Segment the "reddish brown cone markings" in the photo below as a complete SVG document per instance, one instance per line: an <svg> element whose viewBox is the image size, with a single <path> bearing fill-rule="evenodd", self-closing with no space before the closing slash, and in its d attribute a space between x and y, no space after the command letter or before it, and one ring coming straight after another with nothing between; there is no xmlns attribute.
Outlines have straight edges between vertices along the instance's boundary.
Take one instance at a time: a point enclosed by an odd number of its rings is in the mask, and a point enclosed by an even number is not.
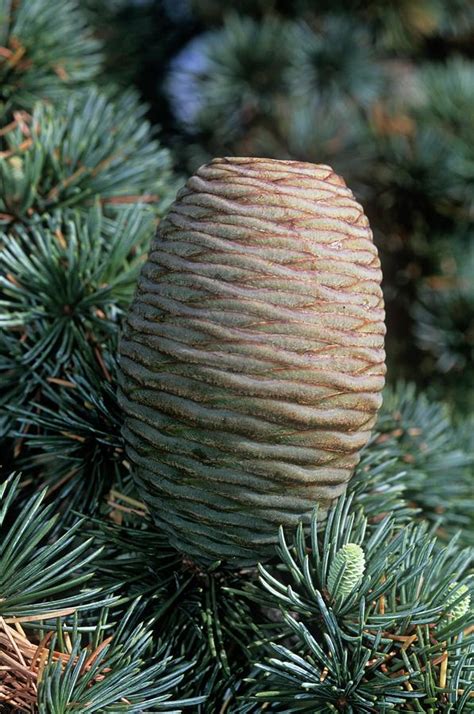
<svg viewBox="0 0 474 714"><path fill-rule="evenodd" d="M236 566L254 563L271 555L279 524L292 527L300 519L307 521L316 502L324 509L343 492L373 427L384 382L384 318L380 264L366 216L341 178L326 166L251 158L217 159L200 168L178 195L151 248L124 330L121 346L121 400L126 416L124 432L137 481L156 519L175 545L202 563L219 559Z"/></svg>

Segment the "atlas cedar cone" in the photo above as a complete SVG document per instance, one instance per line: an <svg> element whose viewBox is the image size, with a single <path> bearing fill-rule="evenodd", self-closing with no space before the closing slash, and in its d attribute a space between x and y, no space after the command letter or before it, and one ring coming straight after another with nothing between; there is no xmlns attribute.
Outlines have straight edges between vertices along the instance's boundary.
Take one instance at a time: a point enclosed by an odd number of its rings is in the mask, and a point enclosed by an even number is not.
<svg viewBox="0 0 474 714"><path fill-rule="evenodd" d="M340 176L324 165L254 158L221 158L202 166L179 193L154 241L125 324L121 345L120 399L125 415L124 435L137 482L153 516L174 545L203 565L219 560L231 567L250 565L273 554L279 524L292 528L299 520L308 521L316 501L323 511L343 492L374 424L384 382L384 315L380 264L367 218Z"/></svg>

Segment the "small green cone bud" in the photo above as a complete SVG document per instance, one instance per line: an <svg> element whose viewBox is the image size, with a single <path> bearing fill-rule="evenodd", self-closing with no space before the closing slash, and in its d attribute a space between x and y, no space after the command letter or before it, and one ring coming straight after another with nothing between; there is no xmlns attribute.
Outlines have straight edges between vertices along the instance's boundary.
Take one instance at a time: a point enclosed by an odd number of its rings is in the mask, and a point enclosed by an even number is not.
<svg viewBox="0 0 474 714"><path fill-rule="evenodd" d="M8 161L11 169L11 173L14 181L19 183L23 180L25 176L24 171L24 162L20 157L16 156L12 156Z"/></svg>
<svg viewBox="0 0 474 714"><path fill-rule="evenodd" d="M456 590L452 594L448 596L446 603L446 617L450 620L457 620L466 614L469 610L471 598L470 596L468 587L464 584L459 586L457 582L452 582L449 586L449 591ZM461 595L466 596L459 600Z"/></svg>
<svg viewBox="0 0 474 714"><path fill-rule="evenodd" d="M363 549L357 544L349 543L340 548L335 557L330 567L327 585L329 592L333 597L338 598L345 597L359 584L362 579L365 568L365 557Z"/></svg>

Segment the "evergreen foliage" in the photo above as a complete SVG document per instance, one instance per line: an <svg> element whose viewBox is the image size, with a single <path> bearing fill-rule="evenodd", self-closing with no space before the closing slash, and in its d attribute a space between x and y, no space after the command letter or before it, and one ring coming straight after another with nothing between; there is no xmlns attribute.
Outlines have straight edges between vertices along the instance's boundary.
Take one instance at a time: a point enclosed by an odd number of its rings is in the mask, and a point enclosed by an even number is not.
<svg viewBox="0 0 474 714"><path fill-rule="evenodd" d="M464 432L469 430L470 419L456 424L447 404L429 400L424 394L417 394L414 384L400 384L394 389L387 389L378 422L378 431L373 436L373 443L363 456L353 484L358 496L367 510L366 500L371 498L372 489L364 481L366 471L372 472L379 462L385 463L384 469L392 470L394 482L401 491L406 502L419 511L421 517L437 528L438 536L442 539L453 537L459 530L464 544L474 545L474 503L472 485L474 457L472 447ZM386 480L386 470L380 487L387 488L392 479ZM392 510L388 503L381 511Z"/></svg>
<svg viewBox="0 0 474 714"><path fill-rule="evenodd" d="M132 295L138 271L159 218L172 199L175 185L168 152L160 148L136 95L110 88L101 67L102 46L87 26L78 2L4 1L0 6L1 147L0 330L0 431L3 473L0 489L0 710L7 712L180 712L241 714L265 711L286 712L470 712L474 689L472 662L473 430L467 366L472 357L472 291L469 269L469 220L472 213L472 67L468 55L427 62L414 72L417 87L395 91L399 56L422 57L433 42L449 55L464 52L474 21L466 2L320 2L316 23L313 3L279 1L269 18L267 2L241 3L249 17L222 18L236 3L207 1L198 12L215 26L172 64L172 72L191 74L189 86L202 93L189 109L168 82L188 132L202 143L190 153L204 158L210 149L241 150L331 161L354 179L374 212L375 227L386 258L387 296L409 318L420 349L418 363L411 362L410 380L419 369L430 393L404 382L387 389L379 421L348 489L322 523L316 511L310 529L281 534L276 557L259 570L202 570L170 546L135 492L121 434L122 416L116 399L116 356L121 322ZM213 59L199 78L188 71L193 53ZM441 401L438 374L466 414ZM335 80L320 72L322 59L335 65ZM124 3L103 3L110 19ZM348 12L357 20L353 40L348 29ZM337 40L347 36L346 52ZM314 115L304 110L313 99ZM278 73L287 83L282 93Z"/></svg>
<svg viewBox="0 0 474 714"><path fill-rule="evenodd" d="M460 607L459 600L467 591L457 584L457 611L450 592L454 593L450 579L462 577L471 557L451 543L442 549L428 534L425 524L402 527L390 514L371 527L360 510L350 511L350 500L341 499L329 518L321 544L317 528L317 515L313 520L309 549L301 527L290 547L281 533L279 551L286 569L276 578L265 569L261 569L262 582L273 605L280 603L283 617L281 633L291 646L272 641L268 659L256 664L261 674L255 678L255 697L260 701L276 703L274 711L402 711L411 710L426 711L461 710L468 700L473 684L470 678L469 655L473 637L464 636L468 603ZM347 550L357 540L363 545L347 566L355 569L362 550L367 562L363 580L354 580L352 589L348 593L341 570L336 587L333 575L343 548ZM446 666L460 684L459 691L446 691Z"/></svg>
<svg viewBox="0 0 474 714"><path fill-rule="evenodd" d="M250 18L242 18L234 15L229 17L223 29L198 38L174 60L168 84L173 106L178 117L195 132L219 133L222 142L244 136L257 118L271 114L272 106L282 94L281 75L288 67L287 35L288 29L284 23L271 17L259 24Z"/></svg>
<svg viewBox="0 0 474 714"><path fill-rule="evenodd" d="M371 102L380 95L386 79L375 62L369 36L366 28L349 17L329 14L313 27L309 24L299 24L294 28L288 44L292 48L288 73L288 86L295 97L304 97L308 103L307 108L316 108L318 104L335 105L342 103L349 105L353 102L360 107L370 106Z"/></svg>
<svg viewBox="0 0 474 714"><path fill-rule="evenodd" d="M5 120L21 110L30 111L38 99L55 103L68 97L71 89L78 89L94 80L99 71L101 62L100 45L92 33L74 0L63 0L59 3L52 3L47 0L30 0L24 3L13 0L2 0L0 4L0 44L2 48L0 59L0 116Z"/></svg>
<svg viewBox="0 0 474 714"><path fill-rule="evenodd" d="M41 216L65 207L89 207L98 199L105 207L140 202L160 204L162 191L166 189L169 172L169 160L167 152L159 151L157 142L151 139L151 127L143 120L144 108L138 104L134 93L128 93L111 100L94 88L73 95L64 103L54 108L45 103L38 103L30 118L16 121L5 131L4 140L6 146L1 176L4 192L0 206L3 220L7 225L19 222L30 224L37 222Z"/></svg>
<svg viewBox="0 0 474 714"><path fill-rule="evenodd" d="M80 521L52 543L48 538L58 518L58 514L53 514L53 505L44 506L45 490L31 497L18 513L13 515L14 519L7 529L7 518L11 512L19 482L19 476L9 479L2 485L0 493L1 501L0 521L3 531L0 555L0 586L2 594L0 605L1 617L40 620L53 611L73 611L86 603L98 593L98 589L87 590L82 587L91 577L91 572L85 568L95 555L91 548L91 541L86 539L78 540L77 533L81 526ZM55 616L50 614L48 619Z"/></svg>
<svg viewBox="0 0 474 714"><path fill-rule="evenodd" d="M152 711L174 714L184 707L197 706L203 698L172 700L172 692L182 681L190 665L170 658L162 647L157 650L153 643L152 634L149 623L137 622L135 602L115 627L113 635L106 637L108 610L104 609L94 630L85 638L77 626L77 618L67 641L66 658L60 656L65 649L57 649L58 644L65 641L67 633L61 624L49 647L49 656L38 687L38 713L66 714L73 707L85 712L127 712L138 714L145 707Z"/></svg>

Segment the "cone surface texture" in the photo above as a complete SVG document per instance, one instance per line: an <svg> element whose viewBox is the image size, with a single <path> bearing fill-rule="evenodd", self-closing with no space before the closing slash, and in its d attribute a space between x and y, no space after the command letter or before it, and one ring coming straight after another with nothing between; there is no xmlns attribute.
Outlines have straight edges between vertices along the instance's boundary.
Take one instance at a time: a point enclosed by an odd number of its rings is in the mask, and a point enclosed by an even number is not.
<svg viewBox="0 0 474 714"><path fill-rule="evenodd" d="M316 501L323 512L344 490L374 424L384 382L384 312L379 261L367 218L342 179L327 166L256 158L222 158L201 167L179 193L153 243L125 324L120 349L120 399L125 415L124 435L135 478L154 519L168 534L172 543L202 565L221 560L231 568L249 565L273 555L279 524L292 528L299 520L308 521Z"/></svg>

